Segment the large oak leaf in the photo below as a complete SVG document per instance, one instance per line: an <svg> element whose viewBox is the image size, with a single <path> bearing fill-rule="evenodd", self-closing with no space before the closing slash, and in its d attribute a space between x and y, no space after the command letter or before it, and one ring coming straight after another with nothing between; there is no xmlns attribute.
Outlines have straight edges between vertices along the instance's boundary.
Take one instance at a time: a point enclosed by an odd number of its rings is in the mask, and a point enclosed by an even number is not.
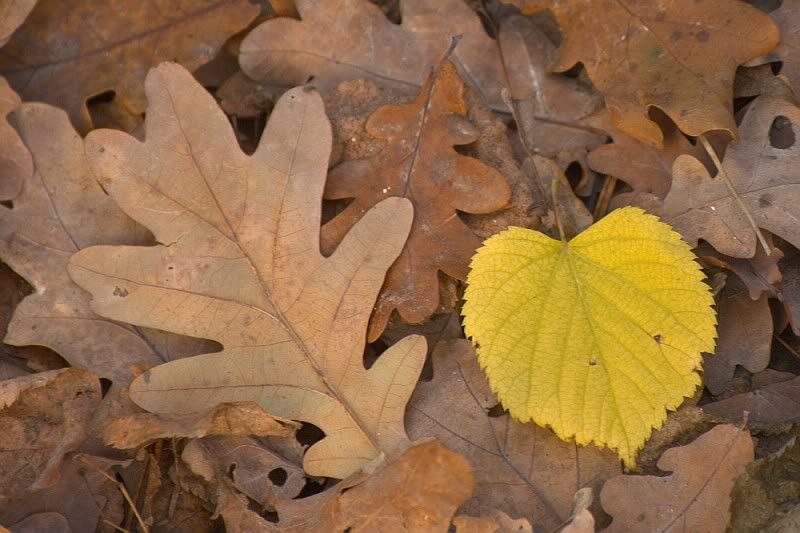
<svg viewBox="0 0 800 533"><path fill-rule="evenodd" d="M386 271L405 243L414 213L410 201L396 197L384 200L363 217L329 258L319 251L321 200L331 143L331 129L318 94L302 87L288 91L277 103L256 152L250 157L241 152L227 119L209 94L180 65L164 64L150 72L145 84L149 102L144 143L119 131L99 130L87 137L87 152L102 185L126 213L149 228L163 245L152 247L95 247L74 255L69 268L74 280L93 295L93 310L112 319L217 340L225 350L159 366L134 380L129 394L143 408L158 413L195 413L227 401L258 401L270 414L315 423L327 436L309 449L303 460L310 474L344 478L374 457L399 453L408 443L403 424L404 407L415 385L425 354L425 344L421 337L408 337L388 350L367 370L362 360L367 320Z"/></svg>
<svg viewBox="0 0 800 533"><path fill-rule="evenodd" d="M104 2L89 0L59 0L39 3L22 26L9 41L0 57L0 71L26 101L43 101L66 109L73 123L84 131L90 129L91 121L86 105L86 99L108 91L116 92L116 100L128 113L139 114L144 111L145 103L142 81L148 69L165 60L176 61L192 70L211 60L229 37L247 26L258 14L259 8L246 0L174 0L167 2L156 0L115 0Z"/></svg>
<svg viewBox="0 0 800 533"><path fill-rule="evenodd" d="M33 175L33 162L30 154L15 130L7 121L7 116L17 108L21 102L20 98L10 87L5 79L0 76L0 200L6 200L13 199L20 191L23 181Z"/></svg>

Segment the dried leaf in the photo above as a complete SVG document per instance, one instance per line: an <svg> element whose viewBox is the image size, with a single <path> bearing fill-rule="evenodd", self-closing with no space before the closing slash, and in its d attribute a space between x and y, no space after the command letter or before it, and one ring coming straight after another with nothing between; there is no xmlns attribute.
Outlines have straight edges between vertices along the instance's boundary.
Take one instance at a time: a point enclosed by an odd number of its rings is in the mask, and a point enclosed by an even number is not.
<svg viewBox="0 0 800 533"><path fill-rule="evenodd" d="M429 80L415 101L407 105L381 107L369 117L366 127L371 136L387 140L386 148L372 158L345 162L332 170L325 188L325 199L355 198L347 207L322 229L322 252L329 253L370 208L383 198L397 196L409 199L415 205L414 222L408 240L399 258L390 268L371 320L368 339L378 338L395 308L406 322L422 323L436 311L439 302L437 271L441 271L457 279L466 279L470 257L481 242L458 217L456 210L471 213L490 213L506 206L510 199L510 188L501 174L475 159L460 155L453 146L474 142L478 131L465 120L466 109L462 84L451 64L444 63L436 77Z"/></svg>
<svg viewBox="0 0 800 533"><path fill-rule="evenodd" d="M388 350L369 370L362 365L365 327L386 270L400 252L413 218L410 202L396 197L384 200L362 219L329 258L322 257L318 248L321 199L332 134L318 94L300 87L287 92L278 102L254 156L242 154L224 113L183 67L165 63L149 74L145 84L149 100L144 143L112 130L94 131L87 139L87 153L104 188L129 215L151 229L162 245L153 247L92 247L72 256L70 276L93 296L92 309L108 318L219 341L224 351L169 363L146 372L132 383L129 396L144 409L160 414L197 412L227 401L257 401L274 416L307 421L321 428L327 436L307 450L303 466L309 474L343 478L382 453L392 456L409 444L401 421L407 400L413 390L424 359L425 343L420 337L408 337Z"/></svg>
<svg viewBox="0 0 800 533"><path fill-rule="evenodd" d="M436 441L415 445L393 462L383 465L374 473L367 477L362 474L341 483L326 492L304 499L278 502L276 506L279 520L273 531L287 532L314 531L349 531L353 533L437 532L447 530L455 512L472 494L475 482L466 460L460 455L449 450Z"/></svg>
<svg viewBox="0 0 800 533"><path fill-rule="evenodd" d="M0 75L0 201L14 199L19 193L23 182L33 174L33 162L30 154L15 130L7 121L7 116L17 108L21 102L18 96L10 87L5 79Z"/></svg>
<svg viewBox="0 0 800 533"><path fill-rule="evenodd" d="M563 439L574 438L581 445L592 443L612 447L629 466L635 465L635 456L653 429L662 426L668 409L675 409L700 385L701 352L713 352L716 322L711 293L688 245L666 224L634 207L616 210L568 242L552 239L537 231L514 227L487 240L472 260L463 309L465 332L478 346L479 360L500 400L515 419L549 426Z"/></svg>
<svg viewBox="0 0 800 533"><path fill-rule="evenodd" d="M0 428L0 490L0 502L20 495L28 491L46 488L58 481L63 459L67 453L77 450L86 438L88 425L101 400L100 385L97 377L87 371L79 369L63 369L20 377L0 382Z"/></svg>
<svg viewBox="0 0 800 533"><path fill-rule="evenodd" d="M598 488L604 480L620 473L620 463L613 452L592 446L584 447L562 441L550 430L531 424L521 424L505 414L496 415L498 402L477 362L477 358L470 342L464 339L439 343L433 355L434 367L433 381L420 383L412 398L407 416L408 433L415 439L434 436L450 448L464 455L471 464L476 480L475 496L461 509L471 514L485 516L495 509L517 516L521 514L532 523L549 531L559 526L570 517L573 509L573 496L578 489L587 486Z"/></svg>
<svg viewBox="0 0 800 533"><path fill-rule="evenodd" d="M150 242L149 233L122 212L95 181L84 156L84 143L71 126L64 112L44 104L23 104L15 113L15 124L33 156L36 170L23 184L23 190L11 209L0 205L0 257L33 286L35 291L18 305L8 329L4 342L18 346L35 345L47 346L62 355L71 365L90 369L101 377L110 379L119 387L132 380L131 364L155 365L194 348L173 336L147 331L102 319L90 309L88 295L72 282L65 269L70 255L84 247L97 244L145 244Z"/></svg>
<svg viewBox="0 0 800 533"><path fill-rule="evenodd" d="M720 394L724 389L728 381L733 377L736 366L741 365L750 372L755 373L766 369L770 359L773 331L773 322L767 296L763 295L757 300L751 299L744 284L735 276L729 276L725 287L716 299L718 316L718 340L715 355L705 358L704 371L704 384L712 394Z"/></svg>
<svg viewBox="0 0 800 533"><path fill-rule="evenodd" d="M730 99L736 67L772 50L778 42L779 30L769 17L756 8L736 0L701 2L693 0L676 0L668 3L609 0L504 0L519 5L528 13L550 7L565 34L556 71L566 70L580 62L584 65L593 83L604 96L615 126L636 139L658 147L663 140L658 125L648 118L647 111L652 106L660 108L687 134L696 136L711 130L736 131Z"/></svg>
<svg viewBox="0 0 800 533"><path fill-rule="evenodd" d="M255 401L221 403L208 412L161 416L145 413L131 415L113 420L104 432L104 441L108 444L120 449L138 448L158 439L171 438L195 438L218 435L249 436L265 437L270 436L288 437L300 426L293 422L270 416Z"/></svg>
<svg viewBox="0 0 800 533"><path fill-rule="evenodd" d="M779 262L779 267L783 274L783 276L780 286L780 298L784 305L794 334L800 336L800 252L793 248L789 252L786 257Z"/></svg>
<svg viewBox="0 0 800 533"><path fill-rule="evenodd" d="M513 519L503 512L498 510L492 510L485 516L479 517L475 517L464 515L459 515L452 520L457 533L533 533L533 528L528 520L524 519Z"/></svg>
<svg viewBox="0 0 800 533"><path fill-rule="evenodd" d="M753 67L742 67L737 70L734 87L734 98L745 98L757 96L775 97L782 98L797 105L797 99L790 83L786 77L782 75L775 76L772 71L772 65L766 64ZM785 37L782 33L782 39Z"/></svg>
<svg viewBox="0 0 800 533"><path fill-rule="evenodd" d="M438 63L450 43L451 36L461 35L462 39L452 57L462 77L481 94L488 105L498 109L505 109L501 96L504 79L499 53L494 42L485 32L480 20L463 0L440 0L434 3L423 0L402 0L402 25L395 25L386 18L380 8L365 0L296 0L295 4L303 21L283 17L267 21L250 32L241 45L240 63L244 72L254 80L287 86L300 85L313 77L315 86L324 91L332 89L341 81L365 78L414 93L423 85L431 67Z"/></svg>
<svg viewBox="0 0 800 533"><path fill-rule="evenodd" d="M667 450L658 461L658 468L672 474L665 476L643 476L625 475L610 479L605 483L600 497L605 510L615 518L607 532L648 531L658 531L669 533L683 531L724 532L730 516L730 495L735 479L754 458L753 443L748 431L729 425L719 425L687 445Z"/></svg>
<svg viewBox="0 0 800 533"><path fill-rule="evenodd" d="M796 246L800 246L800 225L796 224L794 216L800 216L794 192L800 190L800 181L794 169L800 160L800 144L795 142L795 135L800 133L800 109L781 99L758 98L747 113L740 127L740 138L728 146L723 162L723 166L741 200L759 227L783 238ZM723 180L718 177L712 179L702 163L690 156L682 156L675 160L673 171L673 186L663 203L663 216L691 245L696 246L698 239L704 239L720 252L729 256L745 258L754 256L756 249L756 235L746 216ZM785 131L778 142L775 136L775 126Z"/></svg>
<svg viewBox="0 0 800 533"><path fill-rule="evenodd" d="M577 80L548 72L549 67L556 55L556 48L544 32L525 16L511 16L502 21L498 41L508 78L510 96L514 100L515 114L522 139L530 151L551 158L560 152L590 149L605 142L605 136L591 127L586 121L593 113L602 107L602 98Z"/></svg>
<svg viewBox="0 0 800 533"><path fill-rule="evenodd" d="M65 517L61 513L47 512L33 514L15 524L11 525L11 530L14 533L39 533L43 532L50 533L72 533L69 523Z"/></svg>
<svg viewBox="0 0 800 533"><path fill-rule="evenodd" d="M800 377L793 377L789 374L771 372L760 384L756 381L757 373L753 378L755 389L750 392L738 394L725 399L703 405L704 412L721 420L738 423L746 419L748 423L755 427L773 427L781 424L797 422L800 418L798 407L800 403Z"/></svg>
<svg viewBox="0 0 800 533"><path fill-rule="evenodd" d="M584 204L574 193L568 180L557 164L549 159L534 155L526 159L523 164L523 168L538 179L542 186L543 205L548 207L543 217L543 232L554 238L558 238L559 232L555 212L552 207L553 197L552 191L553 185L556 181L560 182L560 187L558 188L556 201L558 205L560 220L565 233L569 238L592 226L593 217Z"/></svg>
<svg viewBox="0 0 800 533"><path fill-rule="evenodd" d="M25 19L36 4L38 0L0 0L0 47L4 46L8 41L15 30L23 23Z"/></svg>
<svg viewBox="0 0 800 533"><path fill-rule="evenodd" d="M800 53L800 14L798 10L800 3L796 0L783 0L777 10L771 12L770 15L780 31L780 43L764 57L754 60L749 64L756 65L776 61L783 62L779 73L787 78L791 87L800 90L800 62L794 60Z"/></svg>
<svg viewBox="0 0 800 533"><path fill-rule="evenodd" d="M701 243L696 250L697 255L705 262L715 266L723 268L732 272L746 285L751 299L758 300L762 295L775 296L777 291L776 287L781 281L783 276L780 268L786 268L786 262L782 262L779 269L779 263L784 256L783 252L774 245L772 237L768 232L763 232L771 248L771 252L768 256L764 249L759 246L754 257L745 259L729 257L719 253L707 244Z"/></svg>
<svg viewBox="0 0 800 533"><path fill-rule="evenodd" d="M23 26L8 43L0 60L0 71L26 101L43 101L65 109L73 123L82 131L90 130L92 123L86 105L86 99L108 91L114 91L116 103L132 114L142 114L145 104L142 80L148 68L168 59L177 61L191 70L211 60L228 37L245 28L258 14L259 8L246 0L185 0L165 4L159 1L120 0L98 3L92 0L60 0L53 2L39 2Z"/></svg>

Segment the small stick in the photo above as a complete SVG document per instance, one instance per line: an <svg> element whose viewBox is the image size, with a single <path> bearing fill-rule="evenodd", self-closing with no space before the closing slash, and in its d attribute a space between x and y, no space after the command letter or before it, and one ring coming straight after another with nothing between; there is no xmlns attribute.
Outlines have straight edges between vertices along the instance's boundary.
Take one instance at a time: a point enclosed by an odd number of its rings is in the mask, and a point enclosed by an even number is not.
<svg viewBox="0 0 800 533"><path fill-rule="evenodd" d="M553 210L556 221L558 227L560 238L562 242L567 243L565 231L561 220L558 199L558 192L560 184L560 180L557 176L551 183L551 190L552 196Z"/></svg>
<svg viewBox="0 0 800 533"><path fill-rule="evenodd" d="M716 152L704 135L698 137L717 168L719 176L723 179L730 192L747 218L767 256L771 255L771 248L765 238L757 224L733 185L722 164Z"/></svg>
<svg viewBox="0 0 800 533"><path fill-rule="evenodd" d="M84 464L91 467L117 486L136 517L143 533L149 533L149 530L139 512L138 511L125 486L116 479L99 468L79 455L75 457L75 458Z"/></svg>
<svg viewBox="0 0 800 533"><path fill-rule="evenodd" d="M596 221L606 214L610 200L616 187L617 179L612 176L606 176L603 186L598 197L598 202L595 208L593 215L594 220Z"/></svg>

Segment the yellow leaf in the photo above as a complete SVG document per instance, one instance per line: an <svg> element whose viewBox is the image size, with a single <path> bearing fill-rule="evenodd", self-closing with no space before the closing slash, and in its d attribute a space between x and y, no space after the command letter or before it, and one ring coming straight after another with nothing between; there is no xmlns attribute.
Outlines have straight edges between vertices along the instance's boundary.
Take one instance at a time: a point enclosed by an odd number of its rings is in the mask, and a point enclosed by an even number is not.
<svg viewBox="0 0 800 533"><path fill-rule="evenodd" d="M635 466L635 456L653 430L664 422L667 409L675 409L700 383L701 352L713 352L716 322L712 295L688 245L670 227L640 209L631 207L616 210L569 242L556 241L539 232L513 227L487 240L473 258L463 308L466 332L478 346L479 360L495 393L514 418L552 427L563 440L574 437L578 444L594 443L614 448L627 465Z"/></svg>

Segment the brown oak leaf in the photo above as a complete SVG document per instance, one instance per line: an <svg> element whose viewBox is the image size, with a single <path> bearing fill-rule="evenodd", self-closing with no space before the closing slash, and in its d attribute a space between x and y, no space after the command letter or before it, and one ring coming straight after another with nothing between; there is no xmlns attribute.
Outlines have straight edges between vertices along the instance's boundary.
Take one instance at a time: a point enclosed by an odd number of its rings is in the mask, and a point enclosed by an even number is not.
<svg viewBox="0 0 800 533"><path fill-rule="evenodd" d="M84 142L72 127L64 112L45 104L23 104L14 113L14 123L33 157L36 171L23 182L23 189L11 208L0 205L0 258L31 284L35 291L18 304L3 342L17 346L35 345L46 346L56 351L72 365L90 369L101 377L111 379L118 387L132 380L131 365L136 363L152 365L207 348L207 343L128 326L103 319L90 310L88 295L69 278L66 267L71 255L84 247L99 244L146 244L152 241L149 233L122 212L95 181L84 156Z"/></svg>
<svg viewBox="0 0 800 533"><path fill-rule="evenodd" d="M92 0L59 0L38 3L22 27L9 41L0 57L0 74L5 75L25 101L43 101L65 109L73 123L82 131L88 131L92 124L86 104L87 99L108 91L114 91L116 102L130 114L144 113L145 103L142 81L148 69L164 60L174 60L192 70L211 60L228 37L245 28L259 14L259 7L246 0L176 0L167 3L155 0L116 0L98 3Z"/></svg>
<svg viewBox="0 0 800 533"><path fill-rule="evenodd" d="M409 433L415 439L434 436L451 449L464 455L471 464L476 480L475 496L465 504L464 511L474 515L483 515L494 509L525 518L545 530L553 530L569 519L573 509L573 497L578 489L589 486L597 489L603 481L621 472L620 462L612 452L594 447L584 447L560 440L551 430L531 424L521 424L498 410L498 402L477 362L477 357L469 341L462 339L439 343L433 354L434 374L432 381L420 383L410 403L407 418Z"/></svg>
<svg viewBox="0 0 800 533"><path fill-rule="evenodd" d="M800 162L800 145L796 141L796 135L800 134L800 109L785 100L761 97L754 102L741 123L739 139L729 144L722 164L742 202L757 226L785 239L796 247L800 246L800 226L797 222L800 212L794 194L800 192L800 178L794 170ZM756 234L745 213L721 177L712 178L701 162L690 156L679 156L673 167L673 185L663 204L663 218L692 245L696 246L699 239L707 240L717 251L730 256L744 258L754 257L756 249ZM782 130L780 138L775 135L776 126Z"/></svg>
<svg viewBox="0 0 800 533"><path fill-rule="evenodd" d="M783 62L779 73L787 78L792 88L800 91L800 63L797 59L797 55L800 51L800 2L796 0L783 0L778 9L770 13L770 17L774 20L780 32L780 41L775 49L764 57L754 60L749 64L756 65L764 63L778 61Z"/></svg>
<svg viewBox="0 0 800 533"><path fill-rule="evenodd" d="M567 70L579 62L584 65L593 83L604 96L615 126L636 139L658 147L662 142L662 134L657 124L649 119L647 113L650 106L660 107L686 134L696 136L711 130L737 131L730 102L736 68L772 50L778 44L779 30L770 18L756 8L737 0L702 1L678 0L666 3L635 0L505 0L520 6L528 13L550 8L561 27L564 37L555 71Z"/></svg>
<svg viewBox="0 0 800 533"><path fill-rule="evenodd" d="M373 113L366 124L367 133L388 142L383 150L371 158L344 162L331 171L325 189L325 199L355 198L346 208L323 227L321 240L323 252L330 252L375 203L386 197L408 198L415 206L414 221L408 240L400 256L389 271L371 320L368 336L370 340L378 338L395 308L406 322L421 323L435 312L439 303L438 270L456 279L465 279L470 258L481 241L458 216L457 211L472 213L490 213L507 206L512 195L505 178L495 170L476 159L459 154L453 146L470 143L476 139L477 131L465 118L464 87L452 65L446 61L429 80L415 101L406 105L383 106Z"/></svg>
<svg viewBox="0 0 800 533"><path fill-rule="evenodd" d="M21 189L23 181L30 178L33 173L33 162L30 154L14 128L7 121L8 115L20 105L21 101L19 97L10 87L5 79L0 75L0 201L9 200L15 198Z"/></svg>
<svg viewBox="0 0 800 533"><path fill-rule="evenodd" d="M451 37L457 35L463 36L452 57L462 77L481 94L487 104L496 109L506 109L500 94L505 80L497 47L485 31L480 20L464 0L402 0L402 25L396 25L388 20L377 6L366 0L296 0L296 5L302 19L280 18L268 21L255 28L243 41L240 53L240 63L244 72L255 80L289 86L303 84L312 76L314 85L323 90L333 89L340 81L365 78L414 93L424 84L430 68L438 62L449 46Z"/></svg>
<svg viewBox="0 0 800 533"><path fill-rule="evenodd" d="M721 420L733 423L739 423L746 419L753 427L772 427L782 424L800 422L800 378L788 373L768 369L755 375L752 379L753 390L703 405L704 412Z"/></svg>
<svg viewBox="0 0 800 533"><path fill-rule="evenodd" d="M736 478L754 458L753 442L748 431L730 425L718 425L685 446L668 449L658 461L658 468L671 474L664 476L621 475L606 481L601 493L602 507L614 517L608 533L635 531L658 531L666 533L693 531L712 533L724 533L730 517L730 494Z"/></svg>
<svg viewBox="0 0 800 533"><path fill-rule="evenodd" d="M74 254L69 267L71 277L92 295L92 310L111 319L219 341L224 351L160 365L137 378L130 387L130 397L144 409L160 414L197 412L227 401L257 400L271 415L310 422L323 430L327 436L309 448L303 459L309 474L343 478L382 453L392 457L409 445L403 424L404 407L416 383L426 352L424 338L411 336L389 348L369 370L363 364L364 335L370 312L387 270L402 248L414 217L411 202L401 198L387 198L366 214L328 258L319 252L321 201L331 144L331 129L318 93L301 87L289 91L277 102L255 154L248 156L241 151L228 121L211 96L179 65L166 63L151 71L145 82L149 103L144 143L116 130L96 130L87 137L87 154L103 187L126 213L150 229L161 245L150 247L98 246Z"/></svg>
<svg viewBox="0 0 800 533"><path fill-rule="evenodd" d="M762 295L775 296L777 292L777 288L783 278L782 269L787 267L786 262L782 260L785 254L774 245L772 234L762 231L771 249L769 256L761 246L757 247L755 256L751 258L734 258L719 253L706 243L701 243L695 250L695 254L706 263L731 271L746 285L751 299L758 300Z"/></svg>
<svg viewBox="0 0 800 533"><path fill-rule="evenodd" d="M735 368L739 364L754 374L763 370L769 365L773 335L773 322L767 296L763 295L755 300L751 299L746 286L737 276L731 275L716 299L718 318L717 335L718 339L715 354L705 358L703 380L705 385L712 394L718 395L724 390L727 383L734 375Z"/></svg>

